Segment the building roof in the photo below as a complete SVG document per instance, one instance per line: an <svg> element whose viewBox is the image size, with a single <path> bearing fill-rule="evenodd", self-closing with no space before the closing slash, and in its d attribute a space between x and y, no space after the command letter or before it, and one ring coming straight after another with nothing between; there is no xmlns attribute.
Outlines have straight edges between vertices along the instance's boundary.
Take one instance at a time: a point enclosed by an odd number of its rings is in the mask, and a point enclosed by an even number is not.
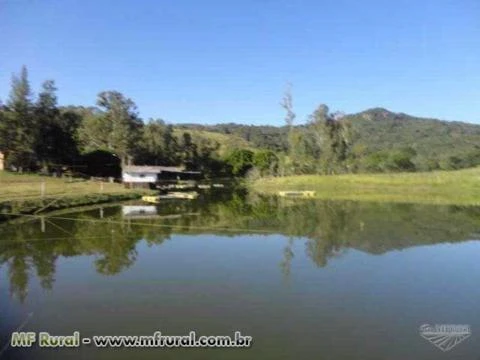
<svg viewBox="0 0 480 360"><path fill-rule="evenodd" d="M185 168L179 167L157 166L124 166L122 170L123 172L148 173L173 172L183 172Z"/></svg>

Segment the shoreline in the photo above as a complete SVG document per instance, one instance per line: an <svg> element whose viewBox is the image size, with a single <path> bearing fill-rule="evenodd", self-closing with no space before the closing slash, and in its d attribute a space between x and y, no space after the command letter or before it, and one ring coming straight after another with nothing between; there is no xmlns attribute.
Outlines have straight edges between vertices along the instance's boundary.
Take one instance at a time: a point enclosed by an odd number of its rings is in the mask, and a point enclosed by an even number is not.
<svg viewBox="0 0 480 360"><path fill-rule="evenodd" d="M50 212L63 209L122 201L138 199L146 192L124 192L122 193L112 193L100 194L98 193L78 195L52 196L40 198L36 198L16 200L8 200L0 201L0 222L8 221L23 215L30 215L38 213Z"/></svg>
<svg viewBox="0 0 480 360"><path fill-rule="evenodd" d="M439 171L424 173L359 174L331 175L298 175L282 177L260 178L248 184L249 190L255 193L270 195L277 195L282 191L315 191L313 198L328 200L342 200L405 203L441 205L480 206L480 168L471 168L471 169L452 171Z"/></svg>

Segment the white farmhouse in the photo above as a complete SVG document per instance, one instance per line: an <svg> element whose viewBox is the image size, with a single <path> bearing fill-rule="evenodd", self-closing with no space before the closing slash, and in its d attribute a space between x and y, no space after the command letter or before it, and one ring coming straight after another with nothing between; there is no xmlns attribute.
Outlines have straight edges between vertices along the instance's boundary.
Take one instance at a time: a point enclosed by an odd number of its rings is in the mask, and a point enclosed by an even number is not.
<svg viewBox="0 0 480 360"><path fill-rule="evenodd" d="M132 188L133 187L142 187L147 188L157 183L163 173L166 174L179 174L183 173L184 168L178 167L154 166L125 166L122 170L122 180L126 187Z"/></svg>

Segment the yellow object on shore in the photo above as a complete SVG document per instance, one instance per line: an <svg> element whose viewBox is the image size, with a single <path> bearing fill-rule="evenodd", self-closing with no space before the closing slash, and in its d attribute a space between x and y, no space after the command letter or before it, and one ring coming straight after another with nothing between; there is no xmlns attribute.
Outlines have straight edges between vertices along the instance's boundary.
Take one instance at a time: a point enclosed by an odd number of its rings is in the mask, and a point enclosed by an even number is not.
<svg viewBox="0 0 480 360"><path fill-rule="evenodd" d="M195 199L199 196L197 192L169 192L169 193L165 195L149 196L144 196L143 195L142 200L149 203L159 204L161 199Z"/></svg>
<svg viewBox="0 0 480 360"><path fill-rule="evenodd" d="M281 191L277 193L279 194L278 195L282 197L314 197L315 195L315 191Z"/></svg>
<svg viewBox="0 0 480 360"><path fill-rule="evenodd" d="M143 196L142 199L144 202L153 203L159 203L159 196Z"/></svg>
<svg viewBox="0 0 480 360"><path fill-rule="evenodd" d="M174 198L185 199L194 199L198 197L198 193L196 192L171 192L166 195Z"/></svg>

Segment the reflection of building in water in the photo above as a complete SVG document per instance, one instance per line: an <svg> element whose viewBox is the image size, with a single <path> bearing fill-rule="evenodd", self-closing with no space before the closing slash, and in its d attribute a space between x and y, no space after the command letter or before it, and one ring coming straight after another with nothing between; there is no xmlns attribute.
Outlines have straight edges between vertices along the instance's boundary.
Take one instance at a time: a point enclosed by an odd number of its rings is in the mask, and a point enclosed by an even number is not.
<svg viewBox="0 0 480 360"><path fill-rule="evenodd" d="M146 206L140 205L123 205L122 208L122 213L124 218L137 218L154 217L158 214L156 206L150 205Z"/></svg>
<svg viewBox="0 0 480 360"><path fill-rule="evenodd" d="M169 180L173 181L184 180L197 180L201 178L201 173L197 171L187 171L182 167L160 166L124 166L122 170L122 180L126 188L154 188L156 185Z"/></svg>
<svg viewBox="0 0 480 360"><path fill-rule="evenodd" d="M122 214L124 219L139 219L143 218L170 219L178 219L184 216L197 216L201 213L186 212L179 214L159 214L157 206L151 205L122 205Z"/></svg>

